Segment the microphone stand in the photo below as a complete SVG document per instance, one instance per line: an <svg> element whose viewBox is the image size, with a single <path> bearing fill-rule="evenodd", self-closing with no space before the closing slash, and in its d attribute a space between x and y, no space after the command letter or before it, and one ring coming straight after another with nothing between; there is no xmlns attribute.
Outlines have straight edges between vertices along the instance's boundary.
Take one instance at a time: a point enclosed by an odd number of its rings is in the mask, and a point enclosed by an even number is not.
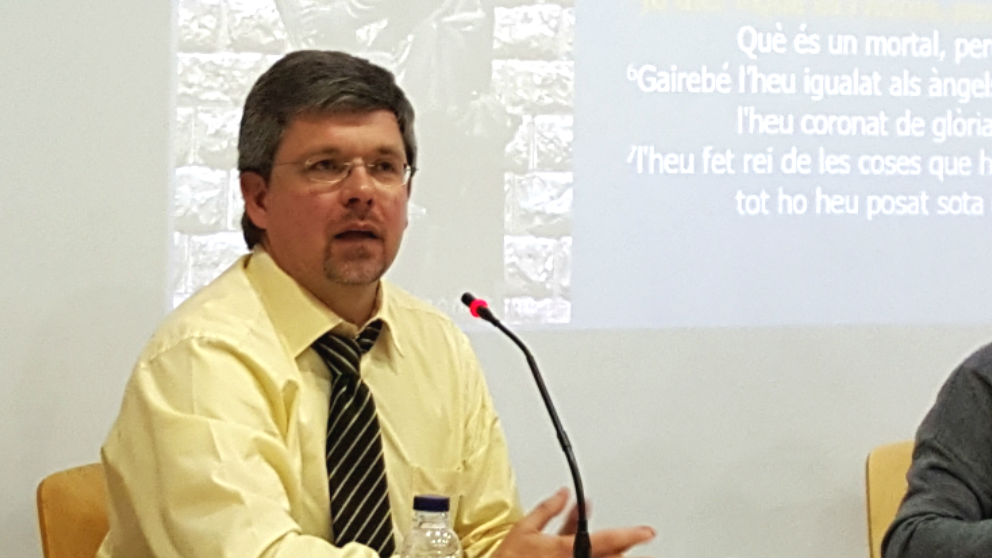
<svg viewBox="0 0 992 558"><path fill-rule="evenodd" d="M583 485L569 439L555 409L536 362L529 350L521 340L495 317L484 300L476 298L467 292L462 295L461 300L470 310L474 316L481 318L495 326L513 341L521 350L524 354L545 406L549 414L561 447L565 455L575 489L577 501L577 523L573 546L573 558L590 558L591 546L589 536Z"/></svg>

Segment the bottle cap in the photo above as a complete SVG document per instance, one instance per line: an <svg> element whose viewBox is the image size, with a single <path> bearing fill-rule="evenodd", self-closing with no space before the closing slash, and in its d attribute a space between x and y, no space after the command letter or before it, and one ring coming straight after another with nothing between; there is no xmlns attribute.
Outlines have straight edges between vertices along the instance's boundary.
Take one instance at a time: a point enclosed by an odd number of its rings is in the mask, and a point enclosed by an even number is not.
<svg viewBox="0 0 992 558"><path fill-rule="evenodd" d="M440 495L415 495L413 503L413 510L418 511L443 512L449 512L449 497Z"/></svg>

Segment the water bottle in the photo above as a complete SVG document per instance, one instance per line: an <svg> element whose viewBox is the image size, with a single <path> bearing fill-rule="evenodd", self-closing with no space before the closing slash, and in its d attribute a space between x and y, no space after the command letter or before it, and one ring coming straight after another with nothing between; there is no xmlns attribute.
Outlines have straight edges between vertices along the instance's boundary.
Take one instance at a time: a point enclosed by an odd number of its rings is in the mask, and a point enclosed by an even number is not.
<svg viewBox="0 0 992 558"><path fill-rule="evenodd" d="M462 558L462 551L461 544L457 534L453 531L449 518L449 498L445 496L433 495L418 495L414 497L413 507L414 515L411 529L404 540L399 554L401 558Z"/></svg>

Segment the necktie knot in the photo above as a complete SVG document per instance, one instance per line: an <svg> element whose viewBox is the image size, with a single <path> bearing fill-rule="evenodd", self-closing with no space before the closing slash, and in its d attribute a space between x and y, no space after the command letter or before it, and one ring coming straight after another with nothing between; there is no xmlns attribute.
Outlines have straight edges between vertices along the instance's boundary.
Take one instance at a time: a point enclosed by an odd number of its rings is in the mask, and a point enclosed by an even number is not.
<svg viewBox="0 0 992 558"><path fill-rule="evenodd" d="M380 335L383 324L382 319L371 322L358 336L356 342L362 355L370 350Z"/></svg>
<svg viewBox="0 0 992 558"><path fill-rule="evenodd" d="M328 365L334 379L357 377L361 355L367 352L371 349L379 335L383 324L382 320L375 320L359 333L358 337L354 339L343 335L327 332L314 343L313 347Z"/></svg>

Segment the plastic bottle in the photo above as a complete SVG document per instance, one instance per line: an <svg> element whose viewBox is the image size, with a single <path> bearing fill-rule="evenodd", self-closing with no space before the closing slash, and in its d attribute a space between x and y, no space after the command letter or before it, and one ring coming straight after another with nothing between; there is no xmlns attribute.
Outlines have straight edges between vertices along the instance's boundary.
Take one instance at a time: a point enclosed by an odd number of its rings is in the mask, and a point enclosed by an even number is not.
<svg viewBox="0 0 992 558"><path fill-rule="evenodd" d="M449 517L449 498L445 496L433 495L418 495L414 497L413 507L414 515L411 529L404 540L399 554L400 558L462 558L461 544L457 534L453 531Z"/></svg>

